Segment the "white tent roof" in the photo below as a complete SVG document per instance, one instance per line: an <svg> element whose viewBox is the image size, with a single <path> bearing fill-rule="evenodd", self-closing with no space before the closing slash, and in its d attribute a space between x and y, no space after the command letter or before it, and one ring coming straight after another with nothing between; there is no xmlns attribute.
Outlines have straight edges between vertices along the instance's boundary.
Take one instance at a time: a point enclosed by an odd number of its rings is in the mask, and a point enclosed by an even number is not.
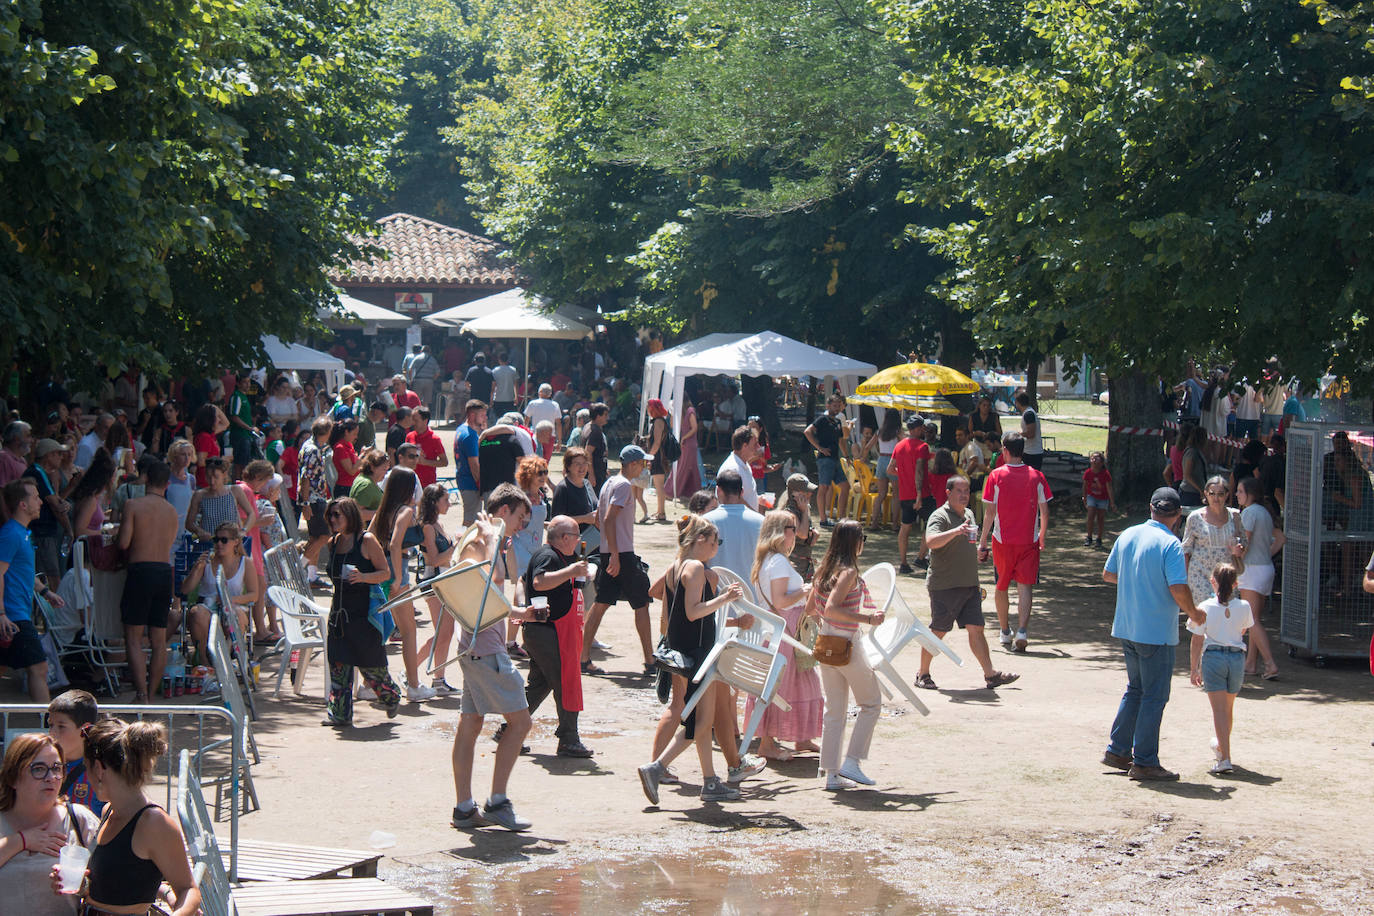
<svg viewBox="0 0 1374 916"><path fill-rule="evenodd" d="M463 325L463 331L478 337L556 339L577 340L592 333L592 328L559 312L545 313L531 303L510 308L470 320Z"/></svg>
<svg viewBox="0 0 1374 916"><path fill-rule="evenodd" d="M272 366L278 369L309 370L343 370L345 366L344 361L327 353L299 344L286 344L274 335L263 336L262 342Z"/></svg>
<svg viewBox="0 0 1374 916"><path fill-rule="evenodd" d="M341 319L338 312L330 309L322 309L319 314L319 318L334 326L346 326L358 322L371 327L401 329L409 326L415 321L412 317L394 311L353 297L341 292L337 297L343 312L348 317Z"/></svg>
<svg viewBox="0 0 1374 916"><path fill-rule="evenodd" d="M653 354L646 359L641 411L642 417L646 411L648 398L661 398L675 417L680 417L685 379L692 375L792 376L835 377L846 394L853 391L859 379L876 373L876 366L814 347L772 331L762 331L755 334L717 333Z"/></svg>
<svg viewBox="0 0 1374 916"><path fill-rule="evenodd" d="M552 311L550 301L544 297L535 295L520 287L515 287L492 295L430 314L422 319L423 323L438 327L448 328L464 327L467 322L514 308L523 308L538 312ZM559 314L584 323L596 322L598 316L593 312L573 306L564 306L557 309ZM479 336L505 336L512 337L523 336L517 332L505 335L489 334Z"/></svg>

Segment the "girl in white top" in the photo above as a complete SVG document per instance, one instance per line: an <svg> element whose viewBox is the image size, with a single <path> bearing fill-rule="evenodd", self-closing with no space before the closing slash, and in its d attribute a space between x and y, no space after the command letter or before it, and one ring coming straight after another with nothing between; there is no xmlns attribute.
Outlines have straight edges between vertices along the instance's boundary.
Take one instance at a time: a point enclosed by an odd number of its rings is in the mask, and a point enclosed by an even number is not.
<svg viewBox="0 0 1374 916"><path fill-rule="evenodd" d="M1254 622L1248 602L1235 596L1237 576L1236 567L1227 561L1214 566L1211 581L1215 595L1198 606L1208 615L1205 624L1187 623L1191 634L1191 684L1204 688L1211 704L1216 735L1211 744L1217 761L1209 772L1215 774L1232 773L1230 737L1232 728L1234 702L1243 682L1243 667L1246 650L1244 635Z"/></svg>
<svg viewBox="0 0 1374 916"><path fill-rule="evenodd" d="M1262 622L1262 615L1267 598L1271 594L1275 573L1273 558L1283 549L1286 539L1282 530L1275 527L1271 515L1263 501L1262 483L1258 477L1246 477L1237 483L1237 502L1241 506L1240 524L1245 533L1244 569L1240 572L1237 584L1240 597L1250 605L1255 623L1251 631L1244 673L1250 677L1260 672L1265 680L1277 680L1279 669ZM1263 660L1263 671L1258 671L1258 660Z"/></svg>

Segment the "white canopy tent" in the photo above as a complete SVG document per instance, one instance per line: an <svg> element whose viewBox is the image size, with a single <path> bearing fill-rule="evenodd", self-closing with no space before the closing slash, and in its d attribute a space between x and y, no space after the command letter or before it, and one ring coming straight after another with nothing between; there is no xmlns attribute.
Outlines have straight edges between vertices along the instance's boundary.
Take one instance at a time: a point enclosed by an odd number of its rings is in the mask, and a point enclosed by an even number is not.
<svg viewBox="0 0 1374 916"><path fill-rule="evenodd" d="M467 321L463 326L463 332L486 338L523 338L525 343L525 358L522 365L529 367L529 343L531 339L550 339L577 340L592 334L592 327L566 315L563 311L548 313L532 302L526 302L500 311Z"/></svg>
<svg viewBox="0 0 1374 916"><path fill-rule="evenodd" d="M403 329L414 323L414 318L365 301L340 292L337 296L343 315L333 309L322 309L317 316L332 327L348 327L359 323L368 328Z"/></svg>
<svg viewBox="0 0 1374 916"><path fill-rule="evenodd" d="M272 367L279 370L308 371L325 371L330 390L336 390L343 385L345 364L343 360L326 353L298 344L286 344L274 335L263 336L262 343Z"/></svg>
<svg viewBox="0 0 1374 916"><path fill-rule="evenodd" d="M554 309L551 302L544 297L535 295L519 286L492 295L433 313L423 318L423 323L440 328L464 328L467 323L476 319L518 308L526 309L534 313L554 312L585 324L593 324L599 319L596 313L573 306L565 306ZM503 336L494 334L478 335L479 336ZM522 336L516 333L504 336Z"/></svg>
<svg viewBox="0 0 1374 916"><path fill-rule="evenodd" d="M643 389L641 396L641 429L644 425L649 398L660 398L673 416L673 428L678 430L684 401L684 385L687 377L698 374L740 376L807 376L836 379L843 394L853 393L861 377L874 375L876 366L813 347L772 331L763 331L755 334L733 333L714 333L649 356L645 362Z"/></svg>

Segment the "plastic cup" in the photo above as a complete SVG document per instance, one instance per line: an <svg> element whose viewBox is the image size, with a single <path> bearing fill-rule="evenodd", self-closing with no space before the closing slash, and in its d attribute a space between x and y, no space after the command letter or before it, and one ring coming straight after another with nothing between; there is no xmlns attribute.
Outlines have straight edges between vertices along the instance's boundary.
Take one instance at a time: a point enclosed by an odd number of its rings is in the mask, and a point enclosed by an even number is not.
<svg viewBox="0 0 1374 916"><path fill-rule="evenodd" d="M341 571L341 575L344 581L348 581L349 573L357 571L357 566L350 564L343 564Z"/></svg>
<svg viewBox="0 0 1374 916"><path fill-rule="evenodd" d="M549 617L548 599L544 597L536 597L531 599L530 605L532 612L534 621L539 622L547 622Z"/></svg>
<svg viewBox="0 0 1374 916"><path fill-rule="evenodd" d="M79 892L84 878L91 851L84 846L70 844L61 848L59 856L59 872L61 892L65 894L75 894Z"/></svg>

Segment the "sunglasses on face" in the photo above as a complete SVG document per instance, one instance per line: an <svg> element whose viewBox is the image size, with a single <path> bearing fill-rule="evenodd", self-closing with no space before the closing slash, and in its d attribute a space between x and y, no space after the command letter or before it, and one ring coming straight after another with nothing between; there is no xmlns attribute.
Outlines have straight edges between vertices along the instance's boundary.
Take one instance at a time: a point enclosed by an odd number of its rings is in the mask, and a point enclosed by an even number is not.
<svg viewBox="0 0 1374 916"><path fill-rule="evenodd" d="M784 528L784 533L789 531L793 532L797 531L797 527L794 525L785 525Z"/></svg>
<svg viewBox="0 0 1374 916"><path fill-rule="evenodd" d="M212 539L215 544L229 544L231 543L236 539L226 536L214 536Z"/></svg>

